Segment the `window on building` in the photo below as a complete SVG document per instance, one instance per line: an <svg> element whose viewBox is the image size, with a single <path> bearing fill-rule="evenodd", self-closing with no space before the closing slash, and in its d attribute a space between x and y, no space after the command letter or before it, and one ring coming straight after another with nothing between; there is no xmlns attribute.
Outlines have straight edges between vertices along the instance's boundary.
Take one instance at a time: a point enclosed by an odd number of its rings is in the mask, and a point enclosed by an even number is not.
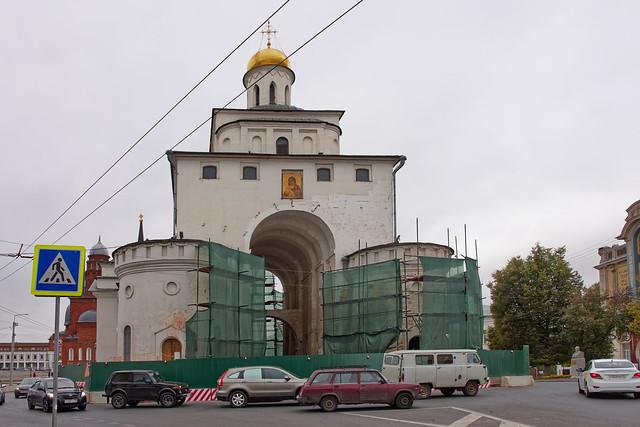
<svg viewBox="0 0 640 427"><path fill-rule="evenodd" d="M91 361L92 359L92 349L90 348L86 348L86 359L87 361Z"/></svg>
<svg viewBox="0 0 640 427"><path fill-rule="evenodd" d="M82 361L83 359L83 350L82 348L78 348L77 350L78 356L78 361Z"/></svg>
<svg viewBox="0 0 640 427"><path fill-rule="evenodd" d="M361 182L369 182L370 180L370 173L369 169L365 168L357 168L356 171L356 181Z"/></svg>
<svg viewBox="0 0 640 427"><path fill-rule="evenodd" d="M269 103L273 105L274 104L276 104L276 87L274 82L271 82L269 90Z"/></svg>
<svg viewBox="0 0 640 427"><path fill-rule="evenodd" d="M255 106L259 106L260 104L260 91L258 86L256 84L254 87L254 92Z"/></svg>
<svg viewBox="0 0 640 427"><path fill-rule="evenodd" d="M244 166L242 172L242 179L245 180L257 180L257 168L253 166Z"/></svg>
<svg viewBox="0 0 640 427"><path fill-rule="evenodd" d="M123 346L124 352L123 357L124 361L130 361L131 359L131 327L127 325L124 329L123 334Z"/></svg>
<svg viewBox="0 0 640 427"><path fill-rule="evenodd" d="M290 105L291 104L290 95L290 88L287 84L285 87L285 103L286 105Z"/></svg>
<svg viewBox="0 0 640 427"><path fill-rule="evenodd" d="M286 137L278 137L276 141L276 154L281 155L288 155L289 153L289 143Z"/></svg>
<svg viewBox="0 0 640 427"><path fill-rule="evenodd" d="M327 182L331 181L331 170L332 169L323 167L317 169L317 181Z"/></svg>
<svg viewBox="0 0 640 427"><path fill-rule="evenodd" d="M74 351L73 349L69 349L68 352L68 359L69 361L73 361L74 359Z"/></svg>
<svg viewBox="0 0 640 427"><path fill-rule="evenodd" d="M217 179L217 168L216 166L208 165L209 166L204 166L202 169L202 179Z"/></svg>

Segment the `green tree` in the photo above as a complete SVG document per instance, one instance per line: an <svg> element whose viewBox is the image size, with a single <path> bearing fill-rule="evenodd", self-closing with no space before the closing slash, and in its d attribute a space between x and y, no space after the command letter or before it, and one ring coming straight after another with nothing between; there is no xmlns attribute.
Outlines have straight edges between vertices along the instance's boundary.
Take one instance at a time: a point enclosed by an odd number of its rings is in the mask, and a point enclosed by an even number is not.
<svg viewBox="0 0 640 427"><path fill-rule="evenodd" d="M584 353L587 360L598 358L610 358L613 353L612 337L615 331L617 321L616 307L612 304L607 304L607 298L601 295L599 286L595 285L585 289L575 299L568 308L565 315L565 339L572 346L579 346Z"/></svg>
<svg viewBox="0 0 640 427"><path fill-rule="evenodd" d="M529 345L532 363L536 365L549 365L568 360L572 352L571 344L566 341L564 330L566 317L565 313L572 300L580 294L583 283L579 274L573 270L565 259L565 248L546 248L536 244L526 258L517 257L511 258L505 267L493 273L493 280L489 285L492 297L491 312L495 323L488 333L490 347L496 349L510 349L519 348L525 344Z"/></svg>

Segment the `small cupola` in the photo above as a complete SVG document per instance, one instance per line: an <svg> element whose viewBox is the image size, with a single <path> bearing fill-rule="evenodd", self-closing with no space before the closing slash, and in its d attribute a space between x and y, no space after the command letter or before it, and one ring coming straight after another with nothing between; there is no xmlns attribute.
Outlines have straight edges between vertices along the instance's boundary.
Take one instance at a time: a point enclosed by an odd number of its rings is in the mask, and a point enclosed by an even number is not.
<svg viewBox="0 0 640 427"><path fill-rule="evenodd" d="M247 91L247 108L278 109L286 108L291 106L291 87L296 78L286 54L282 51L272 47L272 38L277 32L268 21L266 28L262 32L267 38L266 48L260 50L253 55L248 62L247 71L243 78L243 83Z"/></svg>

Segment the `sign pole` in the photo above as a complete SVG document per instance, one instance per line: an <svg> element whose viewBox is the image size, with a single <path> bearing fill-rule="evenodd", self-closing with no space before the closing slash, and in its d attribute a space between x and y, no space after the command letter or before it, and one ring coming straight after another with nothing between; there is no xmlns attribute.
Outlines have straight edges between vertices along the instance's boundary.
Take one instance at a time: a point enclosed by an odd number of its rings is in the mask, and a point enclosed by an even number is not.
<svg viewBox="0 0 640 427"><path fill-rule="evenodd" d="M59 345L59 327L60 305L60 297L56 295L55 300L55 323L54 350L53 384L52 424L52 427L57 427L57 409L58 401L57 397L58 393L58 372L59 352L60 352Z"/></svg>

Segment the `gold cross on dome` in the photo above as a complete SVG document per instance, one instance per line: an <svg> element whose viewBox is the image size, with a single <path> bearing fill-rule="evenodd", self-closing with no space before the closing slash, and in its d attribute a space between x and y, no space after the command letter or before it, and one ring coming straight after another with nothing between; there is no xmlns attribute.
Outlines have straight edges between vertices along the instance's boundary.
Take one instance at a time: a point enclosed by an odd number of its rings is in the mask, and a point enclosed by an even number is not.
<svg viewBox="0 0 640 427"><path fill-rule="evenodd" d="M271 25L269 20L267 23L266 29L265 29L260 32L264 35L265 33L267 37L267 48L271 48L271 43L272 35L276 35L274 34L277 33L277 29L276 31Z"/></svg>

